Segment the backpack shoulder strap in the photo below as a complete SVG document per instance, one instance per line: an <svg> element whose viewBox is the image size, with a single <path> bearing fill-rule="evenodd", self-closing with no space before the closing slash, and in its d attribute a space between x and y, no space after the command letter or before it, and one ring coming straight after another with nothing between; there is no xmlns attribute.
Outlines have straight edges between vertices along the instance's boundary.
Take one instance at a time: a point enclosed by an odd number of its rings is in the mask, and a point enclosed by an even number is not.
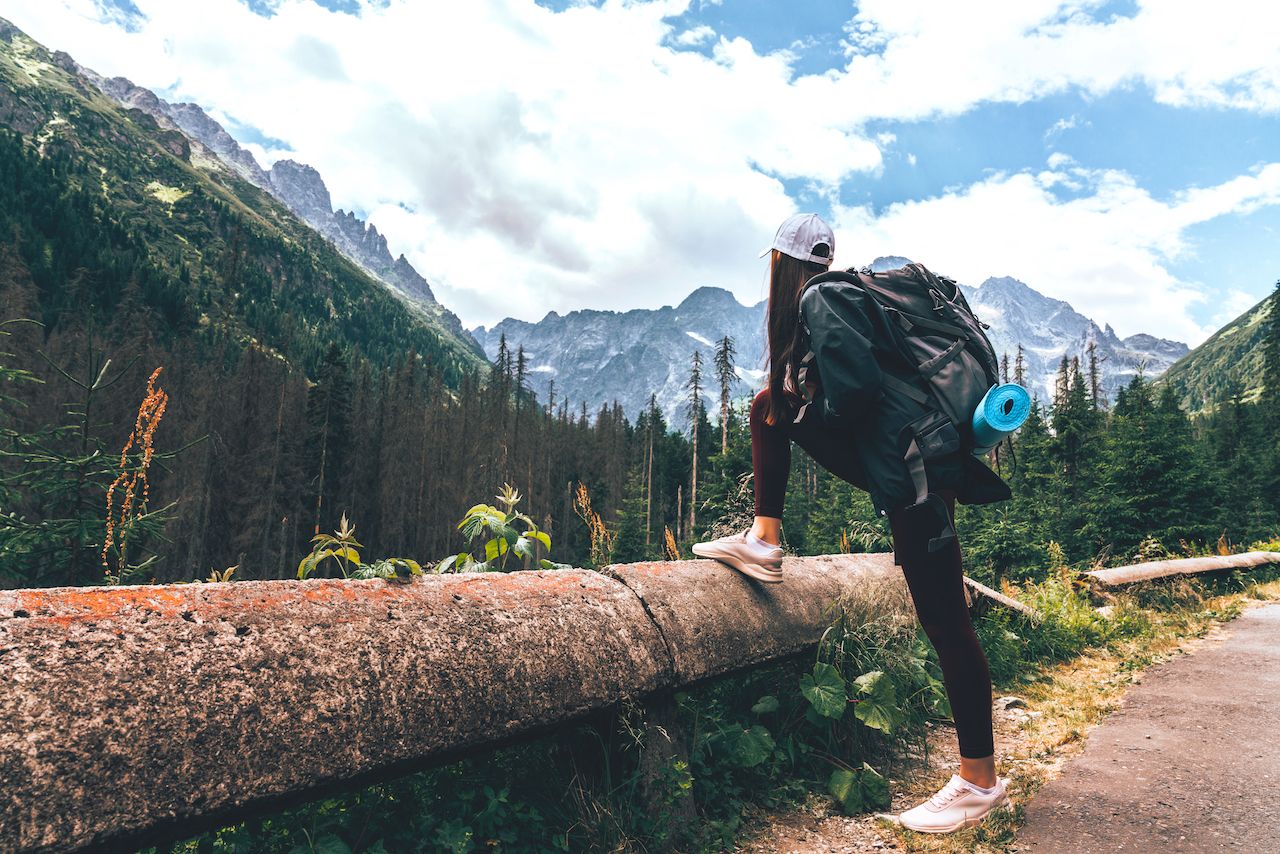
<svg viewBox="0 0 1280 854"><path fill-rule="evenodd" d="M865 287L865 283L855 272L840 270L834 270L816 275L807 281L801 289L801 294L814 286L832 282L838 282L853 285L860 287Z"/></svg>

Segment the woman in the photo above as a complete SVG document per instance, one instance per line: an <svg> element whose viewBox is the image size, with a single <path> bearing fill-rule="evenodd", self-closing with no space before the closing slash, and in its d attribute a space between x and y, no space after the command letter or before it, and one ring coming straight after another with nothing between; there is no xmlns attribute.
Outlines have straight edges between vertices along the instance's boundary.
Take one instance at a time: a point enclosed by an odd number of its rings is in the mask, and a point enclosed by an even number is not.
<svg viewBox="0 0 1280 854"><path fill-rule="evenodd" d="M903 458L902 429L921 413L882 391L887 384L920 384L915 368L891 347L873 342L894 340L884 311L860 288L833 281L806 288L807 281L831 267L835 235L816 214L801 214L782 223L770 248L771 266L767 329L770 360L768 386L754 397L750 413L756 515L750 530L692 547L697 555L718 559L762 583L782 582L780 535L792 440L832 474L870 492L878 512L889 519L897 563L901 565L921 623L937 652L954 717L961 755L959 771L938 794L898 817L904 826L918 831L944 833L974 824L1006 802L1005 784L995 771L991 709L992 695L987 662L971 625L963 586L961 555L952 524L955 500L980 504L1009 497L1008 488L984 465L959 448L927 463L928 497L923 501ZM815 358L802 365L810 351ZM933 276L921 267L920 276Z"/></svg>

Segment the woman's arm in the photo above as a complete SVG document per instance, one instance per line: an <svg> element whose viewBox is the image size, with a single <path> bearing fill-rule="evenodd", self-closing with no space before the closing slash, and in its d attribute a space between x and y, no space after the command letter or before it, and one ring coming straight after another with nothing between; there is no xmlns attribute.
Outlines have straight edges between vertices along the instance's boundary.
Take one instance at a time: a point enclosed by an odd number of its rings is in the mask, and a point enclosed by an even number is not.
<svg viewBox="0 0 1280 854"><path fill-rule="evenodd" d="M800 304L801 318L808 332L823 392L822 417L831 426L850 426L876 404L881 394L881 370L872 352L870 321L860 305L861 297L848 287L832 282L810 287L802 296Z"/></svg>

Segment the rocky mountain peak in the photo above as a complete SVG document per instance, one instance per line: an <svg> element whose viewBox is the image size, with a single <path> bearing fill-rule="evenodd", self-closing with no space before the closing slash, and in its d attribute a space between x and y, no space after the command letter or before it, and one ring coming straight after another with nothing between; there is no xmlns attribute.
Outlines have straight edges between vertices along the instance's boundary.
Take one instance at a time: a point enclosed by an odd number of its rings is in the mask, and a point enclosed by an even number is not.
<svg viewBox="0 0 1280 854"><path fill-rule="evenodd" d="M999 298L1014 300L1054 301L1017 279L1009 276L989 277L978 287L977 292L988 299Z"/></svg>
<svg viewBox="0 0 1280 854"><path fill-rule="evenodd" d="M163 104L169 117L187 136L200 141L222 160L244 178L264 190L270 186L268 177L251 153L243 148L224 128L198 105L193 103Z"/></svg>
<svg viewBox="0 0 1280 854"><path fill-rule="evenodd" d="M1184 343L1161 338L1144 333L1139 333L1123 339L1121 343L1125 348L1134 351L1158 354L1162 356L1176 361L1189 353L1191 349ZM1106 330L1114 336L1109 324Z"/></svg>
<svg viewBox="0 0 1280 854"><path fill-rule="evenodd" d="M911 259L901 256L888 255L875 258L869 266L873 272L884 272L890 270L898 269L912 263Z"/></svg>
<svg viewBox="0 0 1280 854"><path fill-rule="evenodd" d="M272 165L269 175L270 186L284 203L309 222L327 220L334 216L330 194L319 172L311 166L288 159L281 159Z"/></svg>
<svg viewBox="0 0 1280 854"><path fill-rule="evenodd" d="M149 90L135 85L125 77L114 77L103 82L108 93L123 105L139 109L159 119L161 115L168 119L167 111L163 109L160 99ZM176 126L174 122L168 121L167 126Z"/></svg>
<svg viewBox="0 0 1280 854"><path fill-rule="evenodd" d="M675 308L680 313L692 312L714 312L731 311L743 307L728 290L713 286L703 286L695 289Z"/></svg>

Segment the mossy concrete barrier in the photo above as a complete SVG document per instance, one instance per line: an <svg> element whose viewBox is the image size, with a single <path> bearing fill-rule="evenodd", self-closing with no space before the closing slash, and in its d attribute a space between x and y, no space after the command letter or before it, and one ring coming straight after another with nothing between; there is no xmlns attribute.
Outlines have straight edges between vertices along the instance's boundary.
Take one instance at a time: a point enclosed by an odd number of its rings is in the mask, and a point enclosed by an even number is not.
<svg viewBox="0 0 1280 854"><path fill-rule="evenodd" d="M0 851L68 851L94 847L116 850L191 834L269 808L405 772L536 732L610 707L793 654L815 644L831 621L831 605L842 597L902 590L901 577L888 554L787 559L784 584L764 586L711 561L619 565L602 572L575 570L424 577L404 586L383 581L320 580L0 591Z"/></svg>

